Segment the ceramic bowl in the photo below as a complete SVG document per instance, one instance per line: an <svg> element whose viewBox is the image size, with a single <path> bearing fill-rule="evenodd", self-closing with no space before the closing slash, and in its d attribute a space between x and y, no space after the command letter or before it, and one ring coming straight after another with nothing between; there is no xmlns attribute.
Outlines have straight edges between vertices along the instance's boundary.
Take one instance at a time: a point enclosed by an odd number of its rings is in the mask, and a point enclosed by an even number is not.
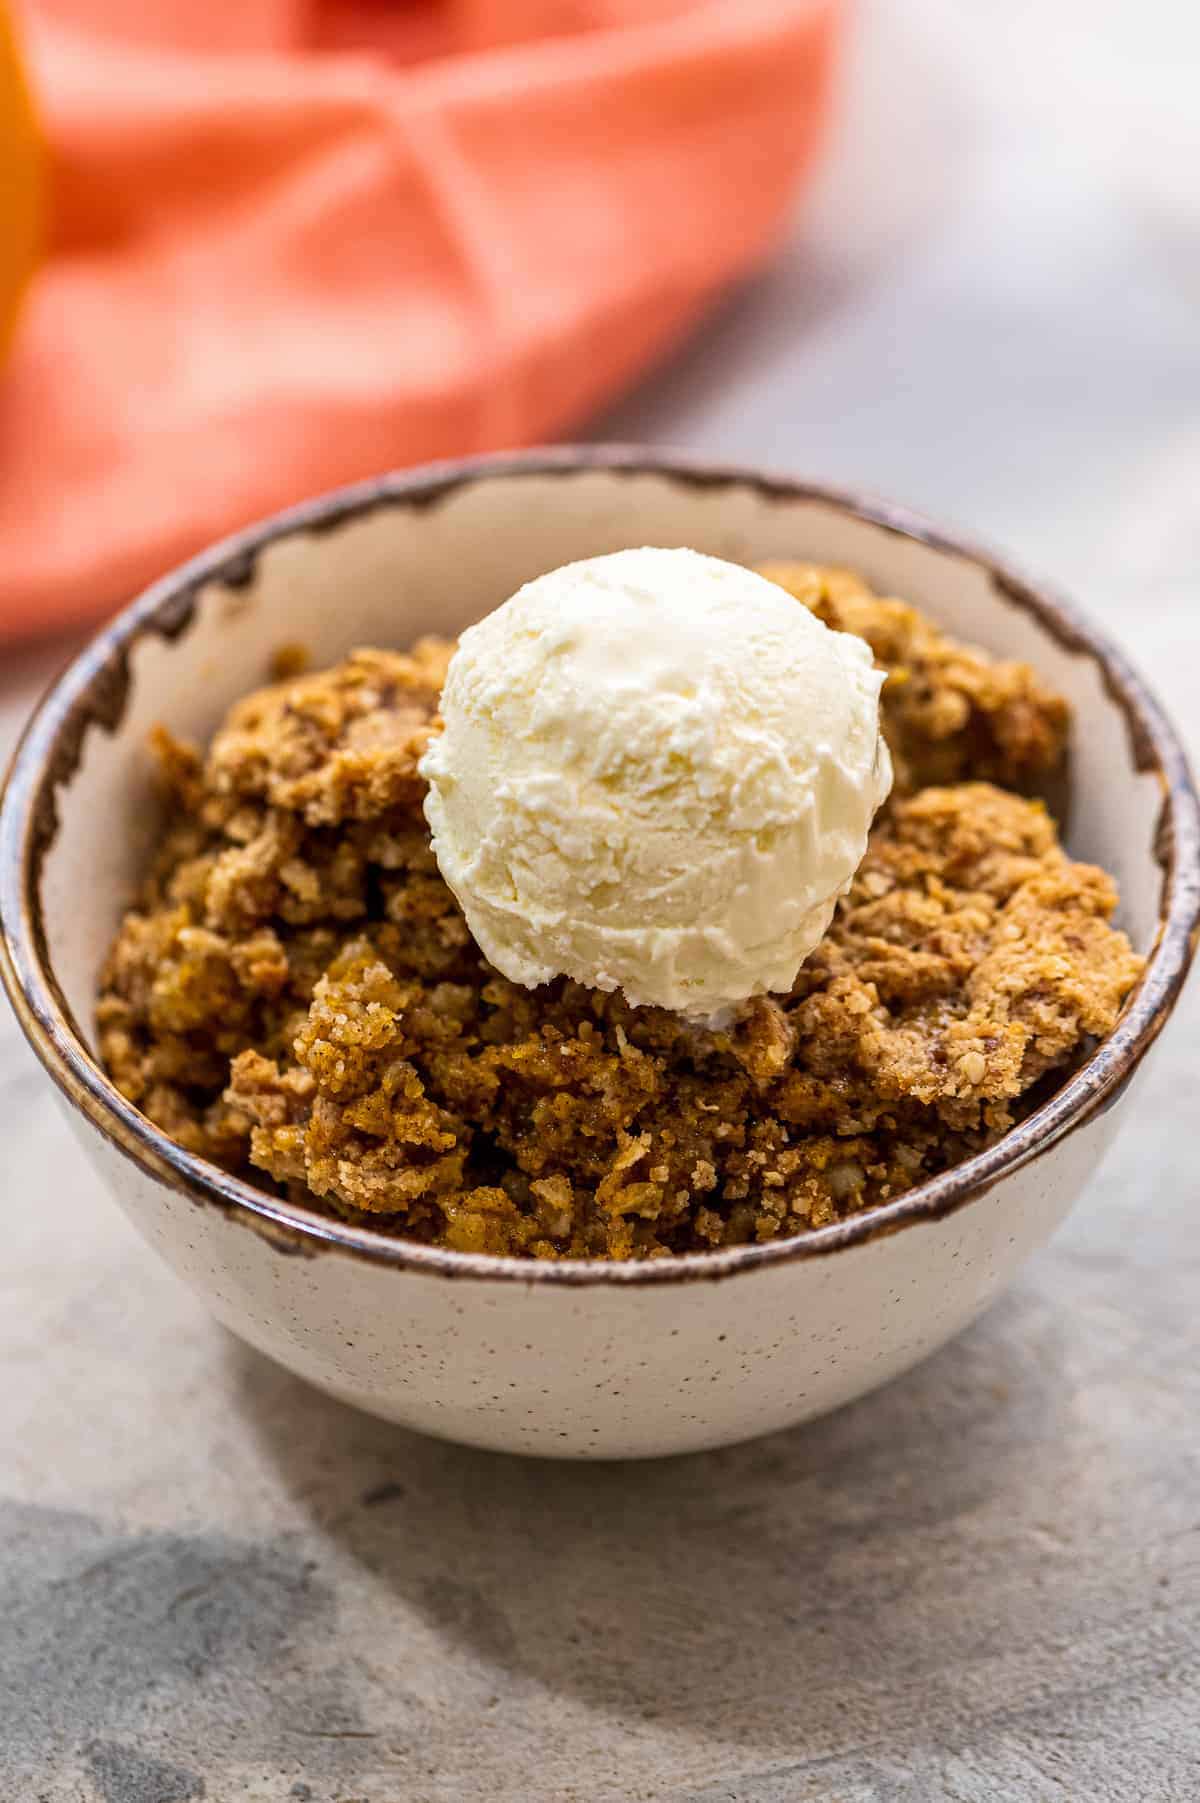
<svg viewBox="0 0 1200 1803"><path fill-rule="evenodd" d="M1073 610L960 540L902 511L800 482L620 450L587 449L446 465L378 480L313 502L240 534L157 584L97 635L42 702L15 758L0 819L0 898L4 978L26 1033L57 1086L94 1169L152 1244L235 1334L337 1397L416 1429L490 1448L563 1457L629 1457L685 1452L766 1433L836 1407L905 1370L976 1317L1066 1214L1108 1145L1135 1076L1170 1013L1194 949L1200 892L1197 799L1176 732L1120 655ZM428 1248L287 1204L181 1151L115 1091L95 1062L90 1027L97 970L144 859L156 817L145 738L155 722L204 738L236 697L264 679L273 650L298 639L323 663L364 642L402 646L423 631L456 632L533 575L571 559L644 543L689 545L736 561L794 557L853 565L877 588L913 599L955 635L1033 662L1075 705L1070 846L1118 877L1124 926L1150 962L1116 1030L1056 1094L995 1147L885 1206L798 1239L644 1263L528 1263Z"/></svg>

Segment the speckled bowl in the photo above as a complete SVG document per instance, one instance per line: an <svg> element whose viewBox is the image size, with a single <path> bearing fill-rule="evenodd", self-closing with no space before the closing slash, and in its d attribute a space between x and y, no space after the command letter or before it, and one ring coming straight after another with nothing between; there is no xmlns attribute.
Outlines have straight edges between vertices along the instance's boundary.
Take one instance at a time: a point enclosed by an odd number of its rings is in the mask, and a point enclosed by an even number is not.
<svg viewBox="0 0 1200 1803"><path fill-rule="evenodd" d="M1200 830L1196 795L1176 733L1120 655L1075 612L982 553L907 513L802 483L632 451L588 449L447 465L383 479L318 500L241 534L157 584L97 636L41 703L16 756L0 817L0 964L15 1009L98 1173L147 1238L235 1333L336 1396L421 1430L497 1449L572 1457L648 1456L704 1448L771 1431L837 1406L901 1372L971 1321L1062 1219L1112 1138L1121 1101L1171 1011L1192 955L1200 910ZM534 574L573 558L645 543L684 544L742 561L793 556L854 565L878 587L914 599L955 634L1033 661L1075 705L1071 846L1119 878L1124 925L1150 962L1115 1032L1057 1094L994 1148L880 1209L795 1240L647 1263L539 1265L426 1248L284 1203L181 1151L114 1090L96 1063L89 1038L96 973L146 852L156 817L144 740L155 721L204 737L236 696L262 679L274 648L299 639L323 662L362 642L401 645L423 631L455 632Z"/></svg>

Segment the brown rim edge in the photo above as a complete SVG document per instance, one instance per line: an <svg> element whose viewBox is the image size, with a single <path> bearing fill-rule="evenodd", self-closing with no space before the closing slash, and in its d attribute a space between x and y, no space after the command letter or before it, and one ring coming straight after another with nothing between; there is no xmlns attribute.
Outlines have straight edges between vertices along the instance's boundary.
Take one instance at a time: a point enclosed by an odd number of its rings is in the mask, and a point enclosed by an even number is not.
<svg viewBox="0 0 1200 1803"><path fill-rule="evenodd" d="M0 973L26 1037L66 1099L139 1168L199 1204L219 1206L285 1253L310 1256L334 1251L431 1276L567 1286L715 1281L770 1264L825 1256L957 1211L1114 1104L1169 1017L1200 939L1200 803L1182 744L1158 702L1118 650L1068 603L1022 576L996 554L897 505L827 485L635 447L589 446L509 454L430 465L334 491L233 536L160 580L97 634L40 701L16 749L0 807ZM234 588L251 581L260 552L282 537L332 530L381 506L430 507L469 485L500 476L563 476L595 470L668 479L703 488L750 487L769 499L818 502L845 511L864 522L981 566L1007 601L1029 613L1070 653L1091 657L1125 718L1134 767L1158 774L1164 797L1158 856L1164 873L1158 936L1144 974L1114 1031L1056 1093L996 1145L876 1209L796 1238L648 1261L579 1260L548 1264L430 1247L294 1207L183 1151L120 1095L88 1053L49 963L41 915L40 870L57 826L56 793L72 776L89 730L115 730L125 707L131 647L147 633L174 639L187 631L200 589L215 581Z"/></svg>

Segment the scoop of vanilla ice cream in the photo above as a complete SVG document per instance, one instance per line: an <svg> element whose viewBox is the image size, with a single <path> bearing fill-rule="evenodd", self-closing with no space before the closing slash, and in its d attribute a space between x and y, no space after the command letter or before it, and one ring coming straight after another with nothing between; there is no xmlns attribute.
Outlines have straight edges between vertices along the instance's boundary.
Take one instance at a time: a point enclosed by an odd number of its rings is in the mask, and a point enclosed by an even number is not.
<svg viewBox="0 0 1200 1803"><path fill-rule="evenodd" d="M573 563L535 579L464 635L450 664L441 704L445 730L431 742L420 768L429 785L425 808L438 864L487 959L510 979L531 987L563 974L598 990L623 989L628 1000L711 1020L758 992L786 991L828 927L835 905L862 859L872 818L891 786L891 763L879 729L880 674L864 641L829 629L782 589L743 567L686 549L642 548Z"/></svg>

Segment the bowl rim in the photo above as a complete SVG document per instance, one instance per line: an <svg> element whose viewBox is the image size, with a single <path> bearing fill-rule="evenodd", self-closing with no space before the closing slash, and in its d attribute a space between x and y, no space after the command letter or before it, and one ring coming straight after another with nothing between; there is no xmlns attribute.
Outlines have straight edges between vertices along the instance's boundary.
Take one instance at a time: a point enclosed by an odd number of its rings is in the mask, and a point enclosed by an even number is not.
<svg viewBox="0 0 1200 1803"><path fill-rule="evenodd" d="M158 580L95 633L40 700L19 741L0 802L0 977L33 1049L69 1103L142 1171L198 1204L217 1207L285 1254L336 1253L431 1276L555 1286L652 1284L722 1280L765 1266L828 1256L947 1215L975 1201L1116 1103L1171 1013L1200 938L1200 803L1184 746L1160 703L1120 650L1072 604L975 540L908 509L859 491L672 451L617 445L583 445L436 462L339 488L269 517L225 539ZM56 793L72 779L88 731L117 731L132 678L128 653L147 633L173 640L185 634L202 588L215 581L235 588L250 582L259 554L278 539L332 530L382 506L429 507L463 488L500 478L561 476L594 471L659 477L714 490L748 487L779 501L813 501L980 567L1007 601L1028 613L1064 647L1096 663L1108 694L1124 713L1134 766L1157 777L1163 794L1156 853L1163 874L1158 930L1145 970L1116 1027L1060 1089L993 1146L874 1209L796 1237L648 1260L526 1260L429 1246L289 1204L183 1150L120 1095L89 1052L54 974L41 914L40 877L57 825Z"/></svg>

